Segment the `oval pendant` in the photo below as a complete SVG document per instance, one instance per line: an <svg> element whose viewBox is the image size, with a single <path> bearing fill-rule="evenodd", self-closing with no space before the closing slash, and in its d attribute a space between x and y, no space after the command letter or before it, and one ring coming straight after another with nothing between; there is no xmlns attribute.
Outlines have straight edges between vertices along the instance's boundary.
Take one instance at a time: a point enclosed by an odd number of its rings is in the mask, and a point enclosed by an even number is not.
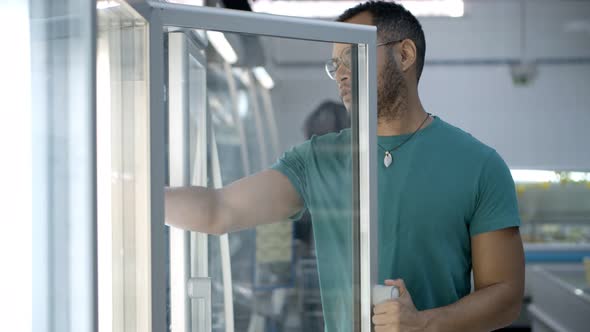
<svg viewBox="0 0 590 332"><path fill-rule="evenodd" d="M388 152L386 152L385 155L384 160L384 164L386 168L390 166L392 164L393 160L392 155Z"/></svg>

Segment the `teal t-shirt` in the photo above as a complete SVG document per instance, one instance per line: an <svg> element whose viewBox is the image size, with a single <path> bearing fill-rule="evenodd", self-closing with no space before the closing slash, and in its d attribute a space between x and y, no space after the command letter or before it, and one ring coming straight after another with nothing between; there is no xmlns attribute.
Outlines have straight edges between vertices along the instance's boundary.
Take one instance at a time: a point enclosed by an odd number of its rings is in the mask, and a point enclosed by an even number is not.
<svg viewBox="0 0 590 332"><path fill-rule="evenodd" d="M379 284L386 279L403 278L418 310L423 310L448 305L469 294L471 290L471 237L482 233L520 225L514 182L508 168L496 151L480 142L469 134L435 117L431 124L417 133L412 139L393 152L393 163L388 169L383 164L384 150L378 147L378 226ZM315 137L287 151L272 168L286 175L302 198L312 218L326 331L352 331L352 209L351 131L344 130L339 133ZM378 136L378 144L389 150L402 142L410 135Z"/></svg>

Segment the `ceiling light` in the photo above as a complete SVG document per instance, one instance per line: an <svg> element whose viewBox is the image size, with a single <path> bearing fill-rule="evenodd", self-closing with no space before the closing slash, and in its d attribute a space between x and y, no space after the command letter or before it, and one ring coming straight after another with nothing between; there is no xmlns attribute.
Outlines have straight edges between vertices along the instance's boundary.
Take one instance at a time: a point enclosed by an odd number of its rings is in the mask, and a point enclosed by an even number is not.
<svg viewBox="0 0 590 332"><path fill-rule="evenodd" d="M197 6L204 6L204 0L169 0L166 2L172 3L188 5Z"/></svg>
<svg viewBox="0 0 590 332"><path fill-rule="evenodd" d="M577 182L583 182L590 181L590 173L582 172L569 172L568 174L568 178L570 181Z"/></svg>
<svg viewBox="0 0 590 332"><path fill-rule="evenodd" d="M256 67L252 70L256 78L263 87L269 90L273 88L274 86L274 82L272 78L269 74L264 67Z"/></svg>
<svg viewBox="0 0 590 332"><path fill-rule="evenodd" d="M213 46L217 51L224 59L224 60L230 64L234 64L238 62L238 57L236 53L222 32L212 31L207 31L207 35L209 40Z"/></svg>
<svg viewBox="0 0 590 332"><path fill-rule="evenodd" d="M460 17L464 16L464 1L460 0L442 0L438 1L399 1L398 3L402 4L409 11L416 16Z"/></svg>
<svg viewBox="0 0 590 332"><path fill-rule="evenodd" d="M560 175L554 171L536 170L511 170L511 172L514 182L525 183L558 183L560 180Z"/></svg>
<svg viewBox="0 0 590 332"><path fill-rule="evenodd" d="M337 17L345 11L365 1L306 1L280 0L276 1L268 0L260 0L252 3L252 7L253 11L278 15L320 18L333 18ZM416 16L462 17L464 14L464 0L437 0L415 1L397 1L397 3L402 5Z"/></svg>
<svg viewBox="0 0 590 332"><path fill-rule="evenodd" d="M117 1L109 0L98 0L96 6L97 9L101 10L114 7L120 6L120 5Z"/></svg>

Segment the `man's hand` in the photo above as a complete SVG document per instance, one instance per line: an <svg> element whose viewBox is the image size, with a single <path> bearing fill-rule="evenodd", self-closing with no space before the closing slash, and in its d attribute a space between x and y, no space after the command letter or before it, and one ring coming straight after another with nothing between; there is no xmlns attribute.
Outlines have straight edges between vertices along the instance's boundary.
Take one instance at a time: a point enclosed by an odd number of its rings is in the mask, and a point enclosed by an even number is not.
<svg viewBox="0 0 590 332"><path fill-rule="evenodd" d="M397 299L390 300L374 306L374 314L372 320L375 326L375 332L400 332L423 331L427 330L428 321L426 316L417 310L402 278L395 280L385 280L385 285L390 286L397 286L401 296Z"/></svg>

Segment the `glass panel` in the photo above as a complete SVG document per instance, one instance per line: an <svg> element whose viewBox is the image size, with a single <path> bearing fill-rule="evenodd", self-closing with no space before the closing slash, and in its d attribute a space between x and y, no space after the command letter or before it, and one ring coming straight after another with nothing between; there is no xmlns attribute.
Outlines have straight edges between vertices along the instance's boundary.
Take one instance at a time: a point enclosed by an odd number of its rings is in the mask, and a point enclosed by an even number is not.
<svg viewBox="0 0 590 332"><path fill-rule="evenodd" d="M2 0L0 4L0 37L5 44L5 51L0 54L0 98L3 103L3 119L0 123L0 148L3 153L0 180L3 185L0 194L5 229L0 237L0 250L3 267L0 279L2 331L92 331L96 320L94 288L95 261L94 148L94 106L93 63L94 1L56 0L49 2L42 0Z"/></svg>
<svg viewBox="0 0 590 332"><path fill-rule="evenodd" d="M590 256L590 204L590 173L575 171L536 170L516 169L511 171L516 185L520 217L522 222L521 233L524 244L527 263L568 263L579 264L585 256Z"/></svg>
<svg viewBox="0 0 590 332"><path fill-rule="evenodd" d="M275 174L291 185L305 202L308 213L302 210L288 221L272 220L267 224L242 230L240 215L231 221L234 230L229 235L200 237L174 236L178 229L170 227L171 294L179 294L173 275L186 273L185 296L193 296L190 323L174 320L188 311L186 299L171 297L172 331L195 331L195 322L207 321L203 309L211 310L211 331L281 331L296 330L323 331L325 326L330 330L351 331L357 318L354 297L358 271L358 232L354 226L357 217L353 152L358 135L350 128L350 114L356 107L356 59L353 45L336 44L336 63L346 63L338 69L338 79L342 77L345 107L341 102L336 84L326 73L325 62L332 57L333 44L228 33L180 30L170 28L168 34L168 97L170 186L208 186L211 191L273 167L280 172ZM277 204L286 204L267 197L264 202L257 200L257 184L240 193L239 201L251 202L251 208L245 214ZM269 58L271 53L286 50L296 50L280 68ZM207 219L197 219L191 228L208 232ZM200 121L188 117L193 108L198 114L209 113ZM190 65L192 54L198 54L195 67ZM185 258L182 248L187 248L190 241L190 255ZM300 172L289 181L288 171ZM207 154L202 153L203 141L207 144ZM193 268L203 262L205 257L206 267ZM206 69L206 80L201 69L193 71L197 67ZM301 72L299 65L303 63L308 68ZM181 132L191 132L190 138ZM204 301L210 293L210 302ZM201 177L204 168L207 176ZM210 309L200 306L210 304ZM206 97L202 89L206 85ZM305 167L293 167L299 163Z"/></svg>
<svg viewBox="0 0 590 332"><path fill-rule="evenodd" d="M110 1L103 6L98 5L97 76L97 146L98 208L99 310L100 331L150 331L150 282L149 217L148 100L146 22L124 3Z"/></svg>
<svg viewBox="0 0 590 332"><path fill-rule="evenodd" d="M590 245L590 221L587 217L590 213L590 173L577 172L534 171L516 170L512 173L516 183L521 219L523 223L521 229L522 236L525 243L546 244L581 244ZM547 174L551 178L543 179L539 182L535 181L523 181L522 174Z"/></svg>

